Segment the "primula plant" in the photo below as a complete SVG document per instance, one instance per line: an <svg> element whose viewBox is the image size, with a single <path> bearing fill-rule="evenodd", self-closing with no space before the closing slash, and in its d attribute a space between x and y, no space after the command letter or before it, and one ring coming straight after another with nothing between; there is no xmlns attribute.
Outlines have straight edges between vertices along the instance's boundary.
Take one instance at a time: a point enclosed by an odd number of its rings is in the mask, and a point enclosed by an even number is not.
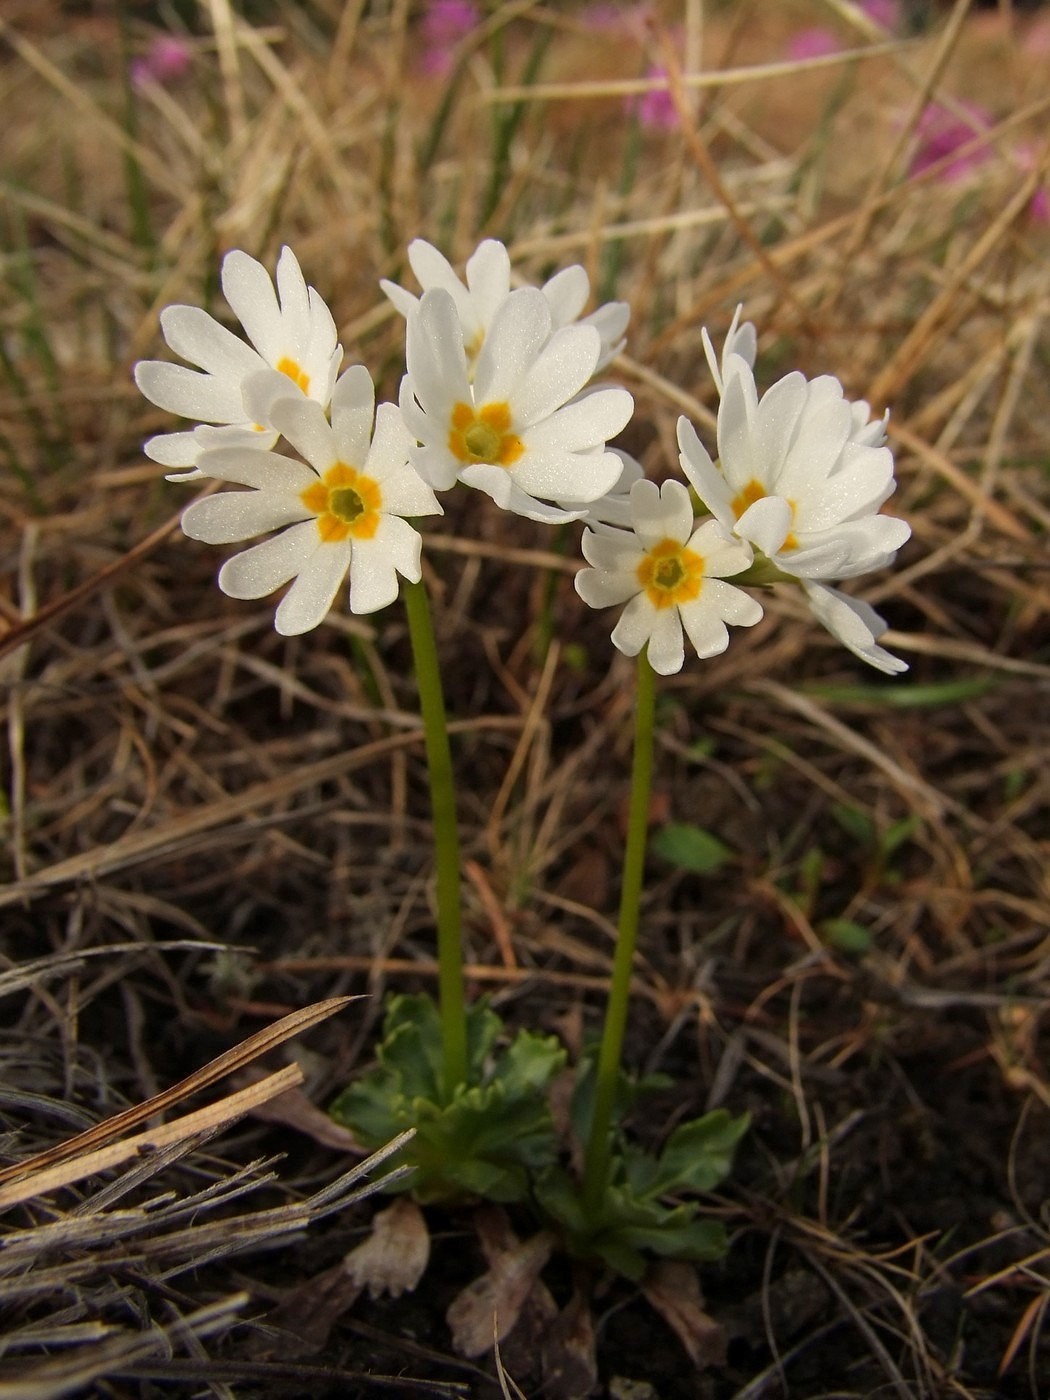
<svg viewBox="0 0 1050 1400"><path fill-rule="evenodd" d="M760 396L754 378L757 333L736 313L719 358L705 331L702 345L719 395L716 460L684 417L678 423L682 480L649 481L639 463L609 442L630 420L634 401L625 389L595 381L622 348L629 311L616 302L584 315L590 284L580 266L561 270L541 287L516 286L503 244L486 239L468 260L464 283L438 249L418 239L407 251L421 294L385 281L381 288L406 321L406 370L397 404L375 404L371 375L359 364L343 371L334 320L286 247L278 260L276 291L263 265L237 250L224 259L221 285L250 345L196 307L170 306L160 319L169 347L196 368L151 361L137 366L137 383L154 404L197 421L188 429L151 438L145 451L183 481L217 481L238 488L201 496L182 515L185 534L218 545L267 536L222 565L218 585L233 598L259 598L291 582L275 613L278 632L301 634L321 624L349 577L349 610L371 614L397 601L401 579L423 718L434 827L439 994L392 997L374 1067L340 1094L331 1112L367 1146L379 1146L408 1127L416 1134L398 1161L415 1169L391 1185L424 1201L526 1202L571 1252L638 1280L654 1255L698 1262L719 1258L727 1245L721 1225L703 1215L700 1197L726 1179L748 1119L720 1110L678 1125L662 1145L640 1145L625 1130L633 1093L622 1069L632 964L638 941L650 802L657 679L726 650L734 627L754 627L764 612L753 590L799 587L821 623L859 658L890 674L906 667L877 643L886 625L866 604L830 585L887 565L911 532L905 522L879 513L895 484L884 422L845 398L838 379L790 373ZM463 484L478 489L501 507L543 524L581 522L583 560L575 588L588 606L619 609L611 643L637 662L634 752L617 944L600 1043L577 1067L570 1137L582 1150L582 1172L570 1167L572 1141L558 1137L548 1098L567 1056L554 1038L522 1029L512 1039L484 1000L468 1007L464 990L456 791L437 649L422 575L420 518L442 513L437 495Z"/></svg>

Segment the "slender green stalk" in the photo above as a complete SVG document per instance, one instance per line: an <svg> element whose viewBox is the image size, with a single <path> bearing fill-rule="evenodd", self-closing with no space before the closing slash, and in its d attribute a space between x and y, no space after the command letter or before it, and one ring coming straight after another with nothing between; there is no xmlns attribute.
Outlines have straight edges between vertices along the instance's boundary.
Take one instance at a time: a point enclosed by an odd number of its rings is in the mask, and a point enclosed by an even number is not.
<svg viewBox="0 0 1050 1400"><path fill-rule="evenodd" d="M437 904L439 982L439 1007L442 1031L445 1100L450 1100L456 1087L467 1080L467 1049L464 982L462 964L460 881L460 855L454 781L442 684L430 610L425 585L421 582L404 584L404 595L424 728L434 833Z"/></svg>
<svg viewBox="0 0 1050 1400"><path fill-rule="evenodd" d="M628 1008L632 965L637 940L647 838L651 784L655 707L655 676L644 649L638 658L634 749L628 828L621 893L618 933L612 979L596 1073L595 1094L584 1166L583 1200L586 1213L593 1218L598 1214L608 1182L613 1111Z"/></svg>

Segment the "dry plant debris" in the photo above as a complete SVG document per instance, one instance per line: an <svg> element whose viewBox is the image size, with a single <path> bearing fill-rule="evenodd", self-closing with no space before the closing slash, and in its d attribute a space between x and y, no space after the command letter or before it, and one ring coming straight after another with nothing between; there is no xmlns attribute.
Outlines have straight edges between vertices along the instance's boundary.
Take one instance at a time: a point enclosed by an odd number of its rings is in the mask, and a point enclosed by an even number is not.
<svg viewBox="0 0 1050 1400"><path fill-rule="evenodd" d="M628 353L609 371L639 403L628 447L658 476L670 468L677 414L711 422L698 328L724 330L739 299L760 329L761 364L835 373L890 416L900 484L893 506L915 530L897 568L864 593L894 624L887 641L913 668L891 688L858 667L783 599L720 660L689 669L665 690L654 824L694 823L729 853L709 875L652 856L630 1043L634 1067L671 1073L681 1092L650 1101L639 1129L658 1144L683 1114L724 1105L753 1115L736 1176L715 1207L734 1240L728 1260L676 1294L678 1329L696 1338L703 1374L637 1290L584 1282L554 1260L541 1277L570 1335L554 1394L651 1389L667 1400L855 1394L1039 1397L1050 1377L1046 1025L1050 964L1048 903L1050 239L1039 198L1048 185L1046 9L906 4L895 35L841 0L659 4L628 38L596 29L587 5L489 4L442 74L421 70L423 5L300 0L139 6L122 29L109 8L13 1L0 19L0 117L5 135L0 310L0 649L5 744L0 953L0 1153L8 1190L31 1163L157 1095L272 1022L328 998L368 994L352 1011L316 1027L283 1075L322 1107L367 1063L384 991L427 987L435 976L421 739L401 619L333 614L308 644L274 634L271 607L221 599L211 552L175 539L177 493L141 455L142 439L172 426L134 392L131 363L158 353L157 311L170 301L215 302L218 254L236 245L268 260L288 241L335 312L343 344L396 392L401 331L376 279L403 279L407 241L427 236L458 264L484 234L501 237L534 281L578 258L598 292L633 304ZM336 1270L370 1227L366 1167L297 1126L229 1115L177 1122L148 1155L8 1205L0 1219L0 1398L94 1394L325 1395L541 1393L526 1347L470 1362L454 1355L444 1311L487 1265L469 1217L431 1217L432 1262L415 1293L330 1308L314 1339L281 1326L281 1299ZM575 1054L609 970L626 777L626 674L569 586L576 545L472 502L469 531L453 504L427 549L464 790L471 978L511 1021L559 1033ZM190 58L180 77L128 89L126 67L174 22ZM931 103L972 126L972 140L920 166L916 158ZM831 30L838 51L790 58L792 37L812 25ZM665 124L631 120L662 89ZM705 1311L726 1334L725 1362L699 1324ZM537 665L544 619L559 644Z"/></svg>

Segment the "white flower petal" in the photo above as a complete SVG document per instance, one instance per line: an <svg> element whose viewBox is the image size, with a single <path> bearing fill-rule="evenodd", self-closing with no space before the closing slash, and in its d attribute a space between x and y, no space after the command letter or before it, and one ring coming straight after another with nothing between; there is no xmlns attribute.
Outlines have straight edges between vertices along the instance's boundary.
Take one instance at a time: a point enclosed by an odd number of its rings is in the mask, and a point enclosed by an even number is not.
<svg viewBox="0 0 1050 1400"><path fill-rule="evenodd" d="M321 544L315 521L311 520L291 526L278 534L236 555L223 565L218 578L219 586L228 596L239 599L255 599L269 595L298 573L308 559Z"/></svg>
<svg viewBox="0 0 1050 1400"><path fill-rule="evenodd" d="M432 245L421 239L411 241L408 250L409 262L424 293L433 289L441 289L448 293L453 300L461 327L461 333L466 332L468 337L479 329L479 321L468 291L443 254Z"/></svg>
<svg viewBox="0 0 1050 1400"><path fill-rule="evenodd" d="M531 495L546 498L561 503L572 502L580 506L582 514L588 503L605 496L618 479L621 469L619 459L612 453L533 452L530 448L522 458L509 469L497 468L508 472L517 487Z"/></svg>
<svg viewBox="0 0 1050 1400"><path fill-rule="evenodd" d="M718 520L705 520L686 543L688 548L703 557L705 575L710 578L720 578L729 577L742 572L753 563L753 551L748 543L729 535Z"/></svg>
<svg viewBox="0 0 1050 1400"><path fill-rule="evenodd" d="M791 503L780 496L767 496L756 501L745 510L736 523L736 532L769 557L779 556L792 527L793 515Z"/></svg>
<svg viewBox="0 0 1050 1400"><path fill-rule="evenodd" d="M350 565L352 548L349 540L334 542L323 542L308 558L291 587L279 606L275 618L275 628L281 635L297 635L313 629L321 623L329 611Z"/></svg>
<svg viewBox="0 0 1050 1400"><path fill-rule="evenodd" d="M191 467L195 465L201 449L193 431L185 431L158 435L150 438L142 445L145 455L162 466L171 467Z"/></svg>
<svg viewBox="0 0 1050 1400"><path fill-rule="evenodd" d="M732 496L725 479L712 460L700 440L691 422L683 416L678 419L677 433L680 450L680 463L684 473L700 500L723 525L731 529L736 521L731 503Z"/></svg>
<svg viewBox="0 0 1050 1400"><path fill-rule="evenodd" d="M333 430L322 407L317 403L301 396L297 397L288 396L274 401L270 407L270 421L295 449L322 475L340 459ZM348 462L352 466L359 466L360 462Z"/></svg>
<svg viewBox="0 0 1050 1400"><path fill-rule="evenodd" d="M710 588L712 581L705 580L700 598L680 607L680 620L699 659L707 659L725 651L729 644L729 633L718 607L711 599ZM652 652L652 644L650 644L650 657Z"/></svg>
<svg viewBox="0 0 1050 1400"><path fill-rule="evenodd" d="M596 370L604 369L623 349L626 343L625 334L630 318L630 305L623 302L615 302L606 304L582 319L581 324L594 327L599 333L602 347Z"/></svg>
<svg viewBox="0 0 1050 1400"><path fill-rule="evenodd" d="M410 461L424 481L437 491L448 490L455 484L458 478L461 466L457 459L444 446L427 444L410 449ZM504 469L494 468L500 471Z"/></svg>
<svg viewBox="0 0 1050 1400"><path fill-rule="evenodd" d="M588 528L583 534L581 545L582 552L586 560L597 569L604 572L623 572L635 577L646 551L641 547L633 531L613 530L598 532Z"/></svg>
<svg viewBox="0 0 1050 1400"><path fill-rule="evenodd" d="M798 499L821 492L840 457L848 439L851 422L850 406L840 397L837 401L825 403L815 410L808 405L799 425L797 435L782 463L778 463L775 474L767 478L776 492L791 499Z"/></svg>
<svg viewBox="0 0 1050 1400"><path fill-rule="evenodd" d="M489 396L493 398L511 398L514 420L519 429L547 418L579 393L591 378L597 363L601 347L599 333L592 327L573 325L555 331L521 381L506 394L490 389ZM625 390L601 390L588 397L594 399L607 394L624 394L633 408L633 401ZM614 434L610 433L604 437L591 439L578 445L591 446ZM478 392L481 393L481 373L479 364Z"/></svg>
<svg viewBox="0 0 1050 1400"><path fill-rule="evenodd" d="M502 508L531 519L546 523L561 523L580 518L584 510L573 511L549 505L532 497L518 485L509 471L498 466L479 464L462 468L459 474L459 481L483 492Z"/></svg>
<svg viewBox="0 0 1050 1400"><path fill-rule="evenodd" d="M455 304L446 290L425 291L418 309L408 321L406 350L407 376L411 392L425 412L441 420L437 429L442 436L447 436L449 412L456 402L471 402L460 323Z"/></svg>
<svg viewBox="0 0 1050 1400"><path fill-rule="evenodd" d="M842 455L849 457L815 489L801 492L794 498L798 502L795 520L798 531L827 529L858 516L872 514L894 490L892 453L888 449L852 448L848 444Z"/></svg>
<svg viewBox="0 0 1050 1400"><path fill-rule="evenodd" d="M757 475L763 468L752 449L751 430L752 415L758 410L753 381L745 374L735 374L725 382L717 420L717 438L721 471L726 479L732 495L744 489L752 479L757 479L764 484L764 477Z"/></svg>
<svg viewBox="0 0 1050 1400"><path fill-rule="evenodd" d="M525 434L529 447L539 450L582 451L603 446L625 427L633 412L634 400L629 392L620 388L602 388L588 392L573 401L555 409L548 418L532 423ZM516 399L514 406L517 413L518 403Z"/></svg>
<svg viewBox="0 0 1050 1400"><path fill-rule="evenodd" d="M670 538L683 545L690 537L694 528L694 517L688 490L682 483L672 480L665 481L660 487L646 479L636 483L631 490L631 512L633 528L644 547L651 548L666 538Z"/></svg>
<svg viewBox="0 0 1050 1400"><path fill-rule="evenodd" d="M762 475L759 479L777 494L790 495L789 491L778 485L781 466L786 457L800 419L806 406L806 380L801 373L793 372L776 383L761 397L751 430L751 451L762 464Z"/></svg>
<svg viewBox="0 0 1050 1400"><path fill-rule="evenodd" d="M406 521L394 516L384 516L376 535L370 540L354 541L350 564L350 609L355 614L367 614L381 609L394 601L398 593L398 572L415 583L421 578L421 536Z"/></svg>
<svg viewBox="0 0 1050 1400"><path fill-rule="evenodd" d="M635 574L623 572L608 572L593 568L584 568L575 575L575 590L589 607L600 608L622 604L640 592L640 584Z"/></svg>
<svg viewBox="0 0 1050 1400"><path fill-rule="evenodd" d="M418 306L419 298L388 279L381 279L379 284L381 289L400 314L407 319L415 310Z"/></svg>
<svg viewBox="0 0 1050 1400"><path fill-rule="evenodd" d="M551 326L550 309L544 296L538 289L526 287L512 292L502 303L488 331L475 370L475 403L480 404L510 401L550 337Z"/></svg>
<svg viewBox="0 0 1050 1400"><path fill-rule="evenodd" d="M370 442L375 414L375 391L371 375L365 366L359 364L348 367L337 381L332 396L330 411L337 453L341 461L360 467L369 455Z"/></svg>
<svg viewBox="0 0 1050 1400"><path fill-rule="evenodd" d="M406 462L403 466L388 471L381 477L373 478L380 481L381 487L383 512L406 517L444 513L432 489L422 478L416 469ZM372 475L366 462L365 474Z"/></svg>
<svg viewBox="0 0 1050 1400"><path fill-rule="evenodd" d="M543 285L542 290L550 307L553 327L563 327L578 319L587 301L590 289L588 275L581 265L573 265L559 271Z"/></svg>
<svg viewBox="0 0 1050 1400"><path fill-rule="evenodd" d="M644 592L633 597L627 604L611 635L612 643L627 656L637 656L648 641L656 624L657 611Z"/></svg>
<svg viewBox="0 0 1050 1400"><path fill-rule="evenodd" d="M187 305L173 305L165 308L160 317L161 330L168 345L179 356L209 373L229 378L240 378L264 367L257 352L201 308Z"/></svg>
<svg viewBox="0 0 1050 1400"><path fill-rule="evenodd" d="M291 248L284 246L280 252L276 269L276 284L281 311L282 334L300 361L307 352L311 338L311 302L308 289L297 259Z"/></svg>
<svg viewBox="0 0 1050 1400"><path fill-rule="evenodd" d="M511 282L511 268L509 256L504 245L497 240L487 239L482 242L468 260L465 269L467 286L470 292L477 326L484 330L490 326L499 308L510 292ZM469 338L472 329L477 329L464 323L464 328Z"/></svg>
<svg viewBox="0 0 1050 1400"><path fill-rule="evenodd" d="M227 254L223 261L221 273L222 288L227 301L243 327L249 339L266 362L274 367L281 356L281 314L273 284L265 267L242 250L234 249Z"/></svg>
<svg viewBox="0 0 1050 1400"><path fill-rule="evenodd" d="M662 675L674 674L681 670L684 660L684 647L682 623L676 606L656 611L648 643L647 658L654 671Z"/></svg>
<svg viewBox="0 0 1050 1400"><path fill-rule="evenodd" d="M134 375L136 383L144 396L159 407L187 418L219 423L242 423L246 421L239 381L224 381L180 365L159 361L142 361L135 366Z"/></svg>
<svg viewBox="0 0 1050 1400"><path fill-rule="evenodd" d="M886 629L886 623L868 604L832 588L806 583L804 587L811 607L818 620L844 645L862 660L888 674L899 674L908 669L908 664L877 645L877 639Z"/></svg>
<svg viewBox="0 0 1050 1400"><path fill-rule="evenodd" d="M264 490L298 494L317 482L317 475L308 467L295 459L256 447L211 448L201 453L199 463L201 472L205 476Z"/></svg>
<svg viewBox="0 0 1050 1400"><path fill-rule="evenodd" d="M192 503L184 511L181 520L182 529L189 537L211 544L237 542L300 520L310 515L296 495L273 492L246 491L220 493Z"/></svg>

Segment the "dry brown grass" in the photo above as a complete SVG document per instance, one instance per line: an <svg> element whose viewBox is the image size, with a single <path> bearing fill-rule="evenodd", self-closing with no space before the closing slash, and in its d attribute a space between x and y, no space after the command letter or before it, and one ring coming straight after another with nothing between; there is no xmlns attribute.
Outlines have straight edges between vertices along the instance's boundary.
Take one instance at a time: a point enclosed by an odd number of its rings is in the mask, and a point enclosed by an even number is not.
<svg viewBox="0 0 1050 1400"><path fill-rule="evenodd" d="M673 470L676 415L712 421L698 328L723 329L738 299L759 326L762 381L789 367L839 374L851 394L889 405L901 485L891 504L915 529L897 567L862 590L888 616L910 677L884 685L783 598L718 661L689 667L663 689L655 818L699 821L737 852L731 870L705 882L652 859L630 1052L635 1066L669 1070L681 1091L640 1126L658 1137L676 1114L722 1103L756 1120L721 1210L735 1236L728 1264L703 1274L709 1309L730 1333L729 1365L702 1379L626 1289L599 1296L601 1374L651 1379L660 1396L1040 1396L1050 1387L1046 1004L1050 975L1047 818L1050 232L1029 213L1044 167L1049 57L1025 42L1041 20L957 4L910 42L788 73L778 66L790 30L829 17L857 48L880 41L840 3L664 5L687 42L652 41L705 82L673 76L683 127L633 137L617 86L645 70L642 49L587 33L576 6L500 4L466 51L446 126L424 162L444 84L417 72L417 7L319 0L251 6L199 0L191 77L141 96L128 134L117 27L105 7L10 5L0 23L0 124L5 134L0 406L6 827L0 912L0 1150L17 1164L169 1086L267 1023L332 995L371 994L314 1032L299 1062L320 1105L366 1062L384 988L434 985L429 849L420 733L400 611L359 620L338 609L315 635L287 641L272 631L272 604L231 603L212 584L219 554L180 537L174 514L187 499L141 456L141 439L170 425L134 392L130 364L158 352L157 311L170 301L213 302L220 252L239 245L270 262L286 241L335 313L344 345L393 397L402 366L402 327L377 290L421 233L461 261L483 233L506 238L524 279L582 260L596 286L634 306L628 355L616 368L638 402L626 443L658 478ZM377 1305L333 1323L325 1350L274 1353L257 1323L277 1300L341 1257L363 1227L338 1151L258 1120L210 1139L182 1138L140 1164L10 1206L0 1225L0 1396L371 1394L395 1371L404 1393L498 1393L451 1355L441 1313L467 1264L438 1252L410 1313ZM611 948L628 758L629 673L569 587L576 544L454 496L426 542L462 785L470 975L514 1019L561 1032L572 1049L596 1023ZM963 183L907 176L918 116L929 99L984 101L995 114L994 153ZM520 99L523 116L495 177L490 121ZM830 919L867 929L870 947L840 951ZM548 588L558 646L535 663ZM303 1231L278 1257L240 1255ZM539 42L547 44L536 82L518 91Z"/></svg>

